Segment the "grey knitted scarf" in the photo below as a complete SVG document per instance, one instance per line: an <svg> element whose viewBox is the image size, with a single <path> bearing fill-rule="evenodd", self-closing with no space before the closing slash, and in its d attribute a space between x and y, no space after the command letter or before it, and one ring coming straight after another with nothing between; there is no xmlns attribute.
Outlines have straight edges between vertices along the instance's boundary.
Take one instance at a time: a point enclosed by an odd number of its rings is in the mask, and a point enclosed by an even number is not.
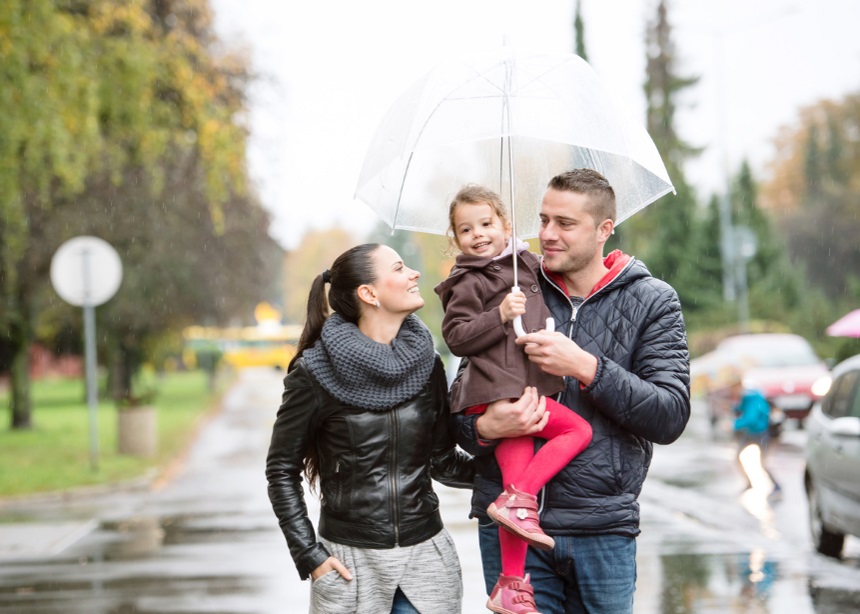
<svg viewBox="0 0 860 614"><path fill-rule="evenodd" d="M426 383L434 366L435 350L430 332L420 319L413 314L407 317L396 337L390 345L377 342L364 335L355 324L347 322L335 312L324 323L319 341L303 353L304 361L309 372L330 395L343 402L362 409L385 410L415 396Z"/></svg>

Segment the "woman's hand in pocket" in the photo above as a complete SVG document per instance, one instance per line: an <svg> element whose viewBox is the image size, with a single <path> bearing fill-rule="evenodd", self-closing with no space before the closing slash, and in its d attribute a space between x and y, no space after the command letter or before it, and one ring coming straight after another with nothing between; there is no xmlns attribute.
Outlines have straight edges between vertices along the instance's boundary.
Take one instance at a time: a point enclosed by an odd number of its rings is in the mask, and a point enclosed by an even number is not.
<svg viewBox="0 0 860 614"><path fill-rule="evenodd" d="M311 572L311 579L316 580L333 570L338 572L344 579L348 581L352 580L352 574L341 561L331 555L329 558Z"/></svg>

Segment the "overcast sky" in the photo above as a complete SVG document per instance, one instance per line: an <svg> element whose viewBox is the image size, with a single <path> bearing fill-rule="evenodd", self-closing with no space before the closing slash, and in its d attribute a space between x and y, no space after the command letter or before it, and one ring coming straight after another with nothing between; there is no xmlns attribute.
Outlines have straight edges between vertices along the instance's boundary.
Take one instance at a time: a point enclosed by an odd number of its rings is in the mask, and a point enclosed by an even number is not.
<svg viewBox="0 0 860 614"><path fill-rule="evenodd" d="M272 235L287 249L296 248L306 231L337 226L364 232L377 222L374 212L353 196L366 149L384 112L408 86L446 57L497 49L504 43L527 50L573 52L572 20L575 0L500 1L496 0L437 0L422 2L397 0L329 1L210 0L216 17L216 29L226 45L248 49L259 78L252 90L250 160L251 174L265 207L273 213ZM703 155L686 169L688 178L704 198L722 185L725 150L733 173L745 156L761 179L773 154L772 141L780 127L795 121L798 109L825 97L835 98L860 89L860 1L854 0L676 0L669 5L680 72L685 76L700 76L700 83L691 90L678 127L683 138L706 149ZM582 0L589 60L610 90L627 101L633 111L643 117L644 33L646 20L653 17L657 0Z"/></svg>

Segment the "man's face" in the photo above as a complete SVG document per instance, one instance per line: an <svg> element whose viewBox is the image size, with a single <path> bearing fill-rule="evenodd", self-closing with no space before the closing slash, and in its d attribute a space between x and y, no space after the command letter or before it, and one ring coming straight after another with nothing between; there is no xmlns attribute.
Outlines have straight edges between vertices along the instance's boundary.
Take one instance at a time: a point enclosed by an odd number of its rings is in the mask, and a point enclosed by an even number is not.
<svg viewBox="0 0 860 614"><path fill-rule="evenodd" d="M586 207L589 197L585 194L548 188L543 198L540 216L541 224L539 235L540 246L546 267L551 271L563 274L576 273L585 269L596 259L601 259L605 237Z"/></svg>

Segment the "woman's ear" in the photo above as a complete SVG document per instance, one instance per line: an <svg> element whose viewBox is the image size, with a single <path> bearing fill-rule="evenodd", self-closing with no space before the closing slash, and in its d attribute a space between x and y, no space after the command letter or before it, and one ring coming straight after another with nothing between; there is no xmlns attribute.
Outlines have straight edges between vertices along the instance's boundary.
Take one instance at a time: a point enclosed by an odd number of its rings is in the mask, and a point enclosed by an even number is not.
<svg viewBox="0 0 860 614"><path fill-rule="evenodd" d="M362 284L357 289L357 295L360 301L370 306L377 306L378 304L375 291L369 284Z"/></svg>

